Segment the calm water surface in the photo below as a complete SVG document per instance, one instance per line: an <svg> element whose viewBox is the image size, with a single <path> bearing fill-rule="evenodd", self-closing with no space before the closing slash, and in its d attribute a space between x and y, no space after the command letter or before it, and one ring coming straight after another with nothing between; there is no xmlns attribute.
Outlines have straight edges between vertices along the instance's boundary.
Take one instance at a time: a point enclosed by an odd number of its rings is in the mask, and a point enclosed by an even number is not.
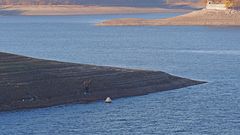
<svg viewBox="0 0 240 135"><path fill-rule="evenodd" d="M156 93L144 96L126 98L114 100L112 104L105 104L102 102L97 102L89 104L78 104L59 106L41 109L25 110L13 112L4 112L0 113L0 135L6 135L47 134L51 135L56 134L62 135L81 134L168 134L220 135L236 135L240 133L240 51L240 27L126 27L95 27L93 23L108 19L120 17L135 17L154 18L174 16L174 14L142 14L138 15L108 15L86 16L40 16L36 17L10 16L0 17L0 51L13 53L40 58L71 62L122 67L165 71L175 75L206 81L210 83L171 91Z"/></svg>

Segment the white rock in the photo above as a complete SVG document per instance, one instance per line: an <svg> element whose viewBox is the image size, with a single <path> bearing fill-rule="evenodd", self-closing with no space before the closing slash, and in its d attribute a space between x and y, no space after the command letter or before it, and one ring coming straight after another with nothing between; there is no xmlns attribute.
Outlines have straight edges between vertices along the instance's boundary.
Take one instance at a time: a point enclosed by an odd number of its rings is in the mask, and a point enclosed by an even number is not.
<svg viewBox="0 0 240 135"><path fill-rule="evenodd" d="M105 103L112 103L112 101L110 97L107 97L105 101Z"/></svg>

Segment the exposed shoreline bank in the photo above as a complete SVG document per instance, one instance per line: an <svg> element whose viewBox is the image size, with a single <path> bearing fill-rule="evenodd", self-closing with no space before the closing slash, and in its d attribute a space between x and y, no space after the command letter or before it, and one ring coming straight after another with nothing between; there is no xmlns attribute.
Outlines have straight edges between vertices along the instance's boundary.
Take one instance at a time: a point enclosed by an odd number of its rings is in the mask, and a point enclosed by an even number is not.
<svg viewBox="0 0 240 135"><path fill-rule="evenodd" d="M109 20L96 24L98 26L240 26L240 11L232 10L210 10L204 9L202 10L196 11L175 17L170 18L158 19L148 19L128 18L124 18Z"/></svg>
<svg viewBox="0 0 240 135"><path fill-rule="evenodd" d="M71 103L87 103L99 100L103 100L107 97L111 97L113 99L125 97L143 95L151 93L181 88L201 84L205 82L188 79L175 76L159 71L149 71L132 69L128 69L109 67L79 64L54 61L38 59L0 52L0 111L8 111L20 109L34 108L38 108Z"/></svg>
<svg viewBox="0 0 240 135"><path fill-rule="evenodd" d="M30 16L47 15L51 16L52 15L83 15L112 14L125 14L144 13L180 13L189 12L193 10L183 9L173 9L161 8L141 7L115 7L93 6L73 5L3 5L1 6L0 7L0 15L21 15Z"/></svg>

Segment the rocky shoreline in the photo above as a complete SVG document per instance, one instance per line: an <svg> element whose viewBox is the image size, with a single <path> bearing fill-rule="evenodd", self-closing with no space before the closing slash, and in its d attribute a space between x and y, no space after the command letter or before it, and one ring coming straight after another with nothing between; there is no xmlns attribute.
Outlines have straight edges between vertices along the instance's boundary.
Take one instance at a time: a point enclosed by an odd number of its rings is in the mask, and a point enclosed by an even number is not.
<svg viewBox="0 0 240 135"><path fill-rule="evenodd" d="M87 103L99 100L103 100L107 97L114 99L123 97L143 95L155 92L163 91L181 88L189 86L201 84L206 82L198 81L182 78L158 71L149 71L132 69L128 69L109 67L79 64L54 61L38 59L6 53L0 53L0 111L7 111L21 109L46 107L70 103Z"/></svg>

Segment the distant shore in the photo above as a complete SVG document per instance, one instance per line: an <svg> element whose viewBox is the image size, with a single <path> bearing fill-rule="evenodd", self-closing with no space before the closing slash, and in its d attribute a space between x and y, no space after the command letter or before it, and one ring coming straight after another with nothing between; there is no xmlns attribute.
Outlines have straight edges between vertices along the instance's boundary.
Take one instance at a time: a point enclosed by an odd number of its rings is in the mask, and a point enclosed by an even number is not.
<svg viewBox="0 0 240 135"><path fill-rule="evenodd" d="M148 71L144 70L128 69L109 67L79 64L54 61L37 59L33 58L0 52L0 111L6 111L20 109L46 107L70 103L86 103L101 100L105 100L108 96L113 99L125 97L143 95L151 93L181 88L201 84L204 82L178 77L159 71Z"/></svg>
<svg viewBox="0 0 240 135"><path fill-rule="evenodd" d="M46 15L82 15L101 14L124 14L143 13L174 13L185 12L189 12L192 10L184 9L173 9L157 8L153 8L133 7L113 7L93 6L73 5L4 5L0 6L0 15L25 15L29 16Z"/></svg>
<svg viewBox="0 0 240 135"><path fill-rule="evenodd" d="M96 24L99 26L172 26L170 25L177 26L196 26L194 25L201 26L240 26L240 11L232 10L213 10L201 9L203 10L193 11L193 12L182 15L176 17L160 19L149 19L127 18L123 18L111 20L109 20Z"/></svg>

